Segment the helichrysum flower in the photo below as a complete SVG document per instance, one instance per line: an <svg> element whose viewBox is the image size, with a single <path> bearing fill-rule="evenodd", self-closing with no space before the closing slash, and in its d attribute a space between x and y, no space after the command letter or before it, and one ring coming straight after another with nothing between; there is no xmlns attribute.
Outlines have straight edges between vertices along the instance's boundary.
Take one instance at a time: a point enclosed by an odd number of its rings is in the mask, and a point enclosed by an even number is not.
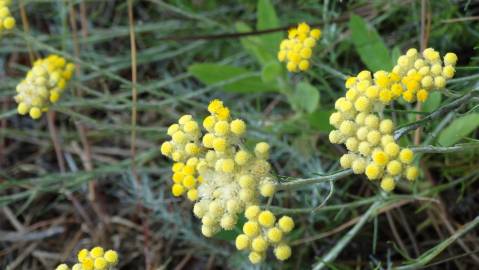
<svg viewBox="0 0 479 270"><path fill-rule="evenodd" d="M294 227L294 220L286 215L277 220L274 214L267 210L261 211L260 207L256 205L252 205L245 209L244 215L247 219L243 226L243 233L237 236L235 243L238 250L250 251L248 258L254 264L260 263L265 258L268 247L273 247L275 256L277 259L282 261L288 259L291 255L291 249L288 244L284 241L285 235L289 233Z"/></svg>
<svg viewBox="0 0 479 270"><path fill-rule="evenodd" d="M442 63L439 53L430 48L424 51L421 56L416 49L409 49L405 55L399 57L398 62L392 72L378 71L373 74L368 71L362 71L355 77L348 78L345 83L347 90L345 96L338 99L335 104L336 111L330 117L330 122L336 129L330 132L329 139L332 143L344 143L349 152L341 156L340 163L343 168L351 168L355 174L364 174L371 180L381 180L380 187L387 192L392 191L395 186L395 181L402 177L414 182L418 175L418 169L412 165L414 154L410 149L400 147L393 137L394 125L393 121L383 116L384 107L400 97L409 102L417 101L424 102L432 90L444 88L447 79L453 78L457 56L453 53L447 53Z"/></svg>
<svg viewBox="0 0 479 270"><path fill-rule="evenodd" d="M31 70L27 73L26 78L19 83L16 88L17 95L15 96L15 100L18 104L17 110L19 114L24 115L28 113L32 119L36 119L40 118L43 112L47 111L50 105L56 103L59 99L72 75L75 67L72 63L68 63L65 59L57 55L51 55L46 58L37 60L34 64Z"/></svg>
<svg viewBox="0 0 479 270"><path fill-rule="evenodd" d="M83 249L78 252L77 257L78 262L72 266L71 270L111 270L118 264L119 258L118 253L113 250L108 250L106 251L101 247L98 246L91 249L92 250ZM57 266L56 270L70 270L69 266L65 264L61 264Z"/></svg>
<svg viewBox="0 0 479 270"><path fill-rule="evenodd" d="M318 29L312 29L307 23L301 23L295 28L290 29L288 33L288 38L283 40L280 45L280 49L277 56L279 61L286 62L287 69L291 72L305 71L309 69L310 65L310 59L317 41L321 35L321 31Z"/></svg>
<svg viewBox="0 0 479 270"><path fill-rule="evenodd" d="M11 15L9 7L11 4L11 0L0 0L0 34L4 31L13 29L15 26L16 22L13 16Z"/></svg>
<svg viewBox="0 0 479 270"><path fill-rule="evenodd" d="M190 115L182 116L177 124L171 125L168 130L168 134L172 139L163 143L161 147L162 154L171 158L175 161L172 168L173 174L172 192L174 196L186 195L188 199L195 202L193 212L202 222L202 233L209 238L221 229L232 230L236 224L239 216L247 206L258 203L260 196L269 197L275 192L275 188L270 171L271 167L267 160L269 156L269 144L263 142L257 143L254 152L249 151L242 142L247 126L243 120L231 118L229 109L219 100L213 100L208 107L209 115L203 119L202 125L206 132L202 133L199 126Z"/></svg>

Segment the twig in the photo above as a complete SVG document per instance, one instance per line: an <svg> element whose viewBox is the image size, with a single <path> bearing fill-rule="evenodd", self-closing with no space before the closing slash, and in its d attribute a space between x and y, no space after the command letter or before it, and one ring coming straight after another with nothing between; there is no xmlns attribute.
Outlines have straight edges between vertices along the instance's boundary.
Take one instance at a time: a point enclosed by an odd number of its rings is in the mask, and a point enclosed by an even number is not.
<svg viewBox="0 0 479 270"><path fill-rule="evenodd" d="M335 181L350 175L354 173L353 172L350 168L346 170L340 171L329 175L325 175L311 178L300 179L293 181L284 183L280 183L275 186L279 190L291 190L300 188L306 186L330 181L331 182Z"/></svg>
<svg viewBox="0 0 479 270"><path fill-rule="evenodd" d="M434 146L430 145L428 146L424 146L412 147L411 150L412 150L416 153L451 153L465 151L479 147L479 143L466 143L462 144L458 144L453 146L447 147Z"/></svg>
<svg viewBox="0 0 479 270"><path fill-rule="evenodd" d="M55 235L63 233L66 230L62 227L57 227L59 226L55 227L52 227L48 229L40 231L26 232L16 232L0 231L0 242L8 242L29 241L35 241L54 236Z"/></svg>
<svg viewBox="0 0 479 270"><path fill-rule="evenodd" d="M382 201L377 201L364 213L353 228L345 234L329 252L322 258L320 262L313 267L313 270L319 270L325 267L338 256L341 252L352 239L366 223L367 221L376 211L382 204Z"/></svg>
<svg viewBox="0 0 479 270"><path fill-rule="evenodd" d="M396 270L408 270L417 269L424 266L438 255L443 251L450 245L465 234L469 232L479 224L479 216L476 216L476 218L462 227L462 228L458 230L452 235L444 241L432 248L427 251L421 256L414 260L414 262L409 264L404 265L394 268Z"/></svg>
<svg viewBox="0 0 479 270"><path fill-rule="evenodd" d="M399 129L394 132L394 136L395 140L397 140L404 135L410 131L414 130L423 125L429 121L439 117L445 113L456 109L470 101L471 98L479 94L479 90L474 90L451 102L439 108L422 119L418 121L409 124Z"/></svg>

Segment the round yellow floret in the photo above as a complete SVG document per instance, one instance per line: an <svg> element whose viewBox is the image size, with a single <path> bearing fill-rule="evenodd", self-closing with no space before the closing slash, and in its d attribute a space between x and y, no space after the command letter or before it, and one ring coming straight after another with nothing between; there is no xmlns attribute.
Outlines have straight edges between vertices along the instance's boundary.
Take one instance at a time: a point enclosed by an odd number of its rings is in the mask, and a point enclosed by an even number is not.
<svg viewBox="0 0 479 270"><path fill-rule="evenodd" d="M248 236L244 234L241 234L237 236L235 242L236 248L239 250L243 250L249 247L250 243L250 240Z"/></svg>
<svg viewBox="0 0 479 270"><path fill-rule="evenodd" d="M387 166L387 170L390 175L395 176L401 173L402 169L402 166L400 162L396 160L392 160L394 161L390 161Z"/></svg>
<svg viewBox="0 0 479 270"><path fill-rule="evenodd" d="M267 211L262 211L258 216L258 222L264 227L265 227L269 228L273 226L276 220L275 216L274 215L271 211L265 210Z"/></svg>
<svg viewBox="0 0 479 270"><path fill-rule="evenodd" d="M179 118L178 123L182 125L184 125L188 122L192 120L192 116L188 114L186 115L184 115Z"/></svg>
<svg viewBox="0 0 479 270"><path fill-rule="evenodd" d="M3 27L8 30L10 30L14 28L16 23L15 19L12 17L6 17L8 18L4 19L3 23Z"/></svg>
<svg viewBox="0 0 479 270"><path fill-rule="evenodd" d="M274 184L270 182L265 182L267 183L262 184L260 188L260 194L265 197L272 197L274 194L276 190L275 186Z"/></svg>
<svg viewBox="0 0 479 270"><path fill-rule="evenodd" d="M254 178L250 175L242 175L239 179L239 183L242 188L251 188L255 183L255 182Z"/></svg>
<svg viewBox="0 0 479 270"><path fill-rule="evenodd" d="M447 53L444 57L444 63L447 65L455 65L458 59L457 55L454 53L451 52Z"/></svg>
<svg viewBox="0 0 479 270"><path fill-rule="evenodd" d="M259 234L260 228L260 227L258 223L253 221L249 221L243 224L243 232L249 237L254 237Z"/></svg>
<svg viewBox="0 0 479 270"><path fill-rule="evenodd" d="M208 106L208 111L211 113L217 113L222 107L223 109L223 102L217 99L213 99Z"/></svg>
<svg viewBox="0 0 479 270"><path fill-rule="evenodd" d="M172 137L172 141L178 144L182 144L185 143L186 139L186 137L184 133L185 132L179 131L178 131L174 133Z"/></svg>
<svg viewBox="0 0 479 270"><path fill-rule="evenodd" d="M233 120L230 125L231 132L235 134L236 135L240 136L244 134L246 130L246 125L244 121L239 119L235 119L237 120Z"/></svg>
<svg viewBox="0 0 479 270"><path fill-rule="evenodd" d="M216 120L214 116L210 115L211 116L207 116L203 121L203 127L207 130L211 132L213 129L216 123Z"/></svg>
<svg viewBox="0 0 479 270"><path fill-rule="evenodd" d="M185 191L184 187L182 185L178 184L174 184L172 187L172 194L176 197L178 197L182 195Z"/></svg>
<svg viewBox="0 0 479 270"><path fill-rule="evenodd" d="M379 127L380 132L384 134L391 134L394 128L394 126L393 122L389 119L385 119L381 121Z"/></svg>
<svg viewBox="0 0 479 270"><path fill-rule="evenodd" d="M278 227L285 233L289 233L294 227L294 222L292 218L288 216L284 216L280 218L278 222Z"/></svg>
<svg viewBox="0 0 479 270"><path fill-rule="evenodd" d="M250 157L250 155L247 151L241 150L235 154L235 162L239 165L243 165L247 163Z"/></svg>
<svg viewBox="0 0 479 270"><path fill-rule="evenodd" d="M355 174L359 174L363 173L366 167L366 163L363 158L357 158L353 161L352 165L352 169Z"/></svg>
<svg viewBox="0 0 479 270"><path fill-rule="evenodd" d="M220 225L223 229L228 230L229 230L233 229L236 224L236 220L230 215L225 215L221 218L220 223Z"/></svg>
<svg viewBox="0 0 479 270"><path fill-rule="evenodd" d="M360 112L364 112L369 110L370 104L369 100L365 97L360 97L355 101L354 105L356 110Z"/></svg>
<svg viewBox="0 0 479 270"><path fill-rule="evenodd" d="M89 258L85 258L83 262L82 263L82 269L85 270L94 270L94 263L93 259Z"/></svg>
<svg viewBox="0 0 479 270"><path fill-rule="evenodd" d="M184 131L188 133L193 134L197 132L198 132L199 128L197 122L193 121L187 121L184 125Z"/></svg>
<svg viewBox="0 0 479 270"><path fill-rule="evenodd" d="M34 107L30 109L29 114L32 119L37 119L41 117L42 113L40 109L36 107Z"/></svg>
<svg viewBox="0 0 479 270"><path fill-rule="evenodd" d="M196 201L198 198L199 197L197 189L190 189L187 193L187 198L191 201Z"/></svg>
<svg viewBox="0 0 479 270"><path fill-rule="evenodd" d="M390 157L392 158L396 157L399 152L400 148L396 143L392 142L388 143L387 143L384 149L385 153Z"/></svg>
<svg viewBox="0 0 479 270"><path fill-rule="evenodd" d="M380 185L383 190L387 192L391 192L395 187L395 182L393 178L391 177L386 177L382 179Z"/></svg>
<svg viewBox="0 0 479 270"><path fill-rule="evenodd" d="M399 155L399 159L404 163L409 164L413 161L414 157L414 154L412 150L406 148L406 149L401 150L400 154Z"/></svg>
<svg viewBox="0 0 479 270"><path fill-rule="evenodd" d="M65 264L61 264L57 266L55 270L68 270L71 268L67 267L69 266Z"/></svg>
<svg viewBox="0 0 479 270"><path fill-rule="evenodd" d="M379 178L381 171L380 167L377 165L373 163L370 163L366 168L365 173L369 180L374 180L378 178Z"/></svg>
<svg viewBox="0 0 479 270"><path fill-rule="evenodd" d="M287 259L291 256L291 249L288 245L284 244L280 244L274 249L274 253L276 258L281 261L283 261Z"/></svg>
<svg viewBox="0 0 479 270"><path fill-rule="evenodd" d="M26 115L24 114L28 113L29 109L28 105L25 103L22 102L18 104L17 110L20 115Z"/></svg>
<svg viewBox="0 0 479 270"><path fill-rule="evenodd" d="M109 251L105 252L104 257L107 262L112 265L116 265L118 262L118 254L117 252L112 250L107 250Z"/></svg>
<svg viewBox="0 0 479 270"><path fill-rule="evenodd" d="M95 270L103 270L107 268L108 264L108 262L102 257L98 257L100 258L96 258L94 262L94 266Z"/></svg>
<svg viewBox="0 0 479 270"><path fill-rule="evenodd" d="M223 138L215 138L213 141L213 147L216 151L220 152L224 152L226 149L227 143L225 139Z"/></svg>
<svg viewBox="0 0 479 270"><path fill-rule="evenodd" d="M234 159L224 159L222 165L222 171L226 173L231 173L233 172L235 168L235 164L233 160Z"/></svg>
<svg viewBox="0 0 479 270"><path fill-rule="evenodd" d="M89 255L89 251L87 249L83 249L79 251L77 255L77 258L79 262L83 262Z"/></svg>
<svg viewBox="0 0 479 270"><path fill-rule="evenodd" d="M298 67L301 71L305 71L309 69L310 65L309 61L307 60L301 60L299 64L298 63Z"/></svg>
<svg viewBox="0 0 479 270"><path fill-rule="evenodd" d="M424 89L422 89L417 92L417 100L420 102L424 102L426 101L428 97L428 92Z"/></svg>
<svg viewBox="0 0 479 270"><path fill-rule="evenodd" d="M283 237L283 233L279 228L275 227L274 227L270 229L269 229L267 233L268 240L273 243L277 243L281 241Z"/></svg>
<svg viewBox="0 0 479 270"><path fill-rule="evenodd" d="M219 121L215 124L214 129L214 130L217 136L226 136L224 135L228 134L229 130L230 127L228 122L226 121Z"/></svg>
<svg viewBox="0 0 479 270"><path fill-rule="evenodd" d="M90 251L90 255L92 258L96 258L101 257L104 255L104 249L101 247L97 247L99 246L95 247Z"/></svg>
<svg viewBox="0 0 479 270"><path fill-rule="evenodd" d="M414 166L409 166L406 170L406 178L410 181L415 181L419 174L418 168Z"/></svg>
<svg viewBox="0 0 479 270"><path fill-rule="evenodd" d="M346 169L351 167L352 165L353 159L354 161L354 156L350 154L343 154L340 159L340 163L341 167Z"/></svg>
<svg viewBox="0 0 479 270"><path fill-rule="evenodd" d="M381 166L386 165L384 164L388 163L389 159L388 155L384 152L382 151L378 151L373 154L373 159L375 163Z"/></svg>
<svg viewBox="0 0 479 270"><path fill-rule="evenodd" d="M203 136L202 141L203 145L208 148L213 148L213 143L216 138L213 134L209 133L208 133Z"/></svg>
<svg viewBox="0 0 479 270"><path fill-rule="evenodd" d="M255 153L259 156L267 156L269 152L270 147L268 143L264 142L259 142L261 143L256 144L255 149Z"/></svg>
<svg viewBox="0 0 479 270"><path fill-rule="evenodd" d="M248 257L251 263L253 264L257 264L263 260L264 257L265 256L257 252L250 252L249 256Z"/></svg>
<svg viewBox="0 0 479 270"><path fill-rule="evenodd" d="M260 252L260 253L265 251L268 247L268 242L261 236L257 236L259 237L254 238L251 245L253 251Z"/></svg>
<svg viewBox="0 0 479 270"><path fill-rule="evenodd" d="M195 143L187 143L185 147L185 152L189 155L197 155L199 153L200 149Z"/></svg>

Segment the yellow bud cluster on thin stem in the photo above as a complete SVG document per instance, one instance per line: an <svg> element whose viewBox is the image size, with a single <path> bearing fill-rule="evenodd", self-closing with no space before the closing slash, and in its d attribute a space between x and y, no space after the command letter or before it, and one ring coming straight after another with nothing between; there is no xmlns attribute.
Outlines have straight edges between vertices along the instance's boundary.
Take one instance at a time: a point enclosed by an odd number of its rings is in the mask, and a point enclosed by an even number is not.
<svg viewBox="0 0 479 270"><path fill-rule="evenodd" d="M279 260L283 261L287 259L291 256L291 248L284 240L286 235L294 229L294 222L292 218L288 216L284 216L277 220L274 214L267 210L261 211L260 207L256 205L252 205L245 209L245 215L247 221L243 226L243 233L237 236L235 243L238 250L250 251L248 257L251 263L257 264L264 260L266 256L267 248L272 247L274 251L275 257Z"/></svg>
<svg viewBox="0 0 479 270"><path fill-rule="evenodd" d="M381 180L380 185L383 190L390 192L395 188L396 181L403 177L411 181L415 180L418 176L418 168L412 165L414 154L410 149L400 147L392 136L395 126L392 120L383 115L384 107L397 99L401 98L408 102L420 101L424 102L427 98L430 91L444 88L446 81L454 76L454 67L457 61L457 56L452 53L447 53L442 61L438 52L430 48L420 54L414 49L409 49L406 54L399 57L397 63L392 72L378 71L373 74L366 70L359 72L357 76L348 78L345 83L347 90L344 97L339 98L335 104L336 112L332 113L329 120L336 129L330 132L329 139L334 144L344 144L349 152L340 157L340 163L343 168L351 168L355 174L365 174L369 180Z"/></svg>
<svg viewBox="0 0 479 270"><path fill-rule="evenodd" d="M80 250L77 255L77 263L70 268L67 264L61 264L56 267L56 270L112 270L118 264L119 258L118 253L113 250L108 250L106 251L101 247L98 246L91 249L92 250L84 249Z"/></svg>
<svg viewBox="0 0 479 270"><path fill-rule="evenodd" d="M18 103L17 110L20 115L24 115L28 114L33 119L37 119L41 117L43 112L46 112L52 104L56 103L60 98L73 74L75 67L72 63L68 63L64 58L57 55L51 55L46 58L35 61L31 70L27 73L26 78L19 83L16 88L17 95L13 99Z"/></svg>
<svg viewBox="0 0 479 270"><path fill-rule="evenodd" d="M257 143L253 152L249 151L243 144L243 140L247 127L245 122L240 119L231 119L230 110L219 100L212 100L208 106L209 115L203 119L202 125L206 132L202 132L199 126L190 115L182 116L177 124L171 125L168 130L168 134L172 139L163 143L161 147L161 152L175 161L172 167L173 175L172 192L174 196L186 195L190 200L195 202L193 209L194 214L203 221L201 230L204 236L211 237L221 229L232 230L236 224L240 214L244 212L245 207L259 203L260 197L270 197L276 192L271 171L271 166L268 161L270 147L268 143L262 142ZM188 145L196 150L188 152Z"/></svg>
<svg viewBox="0 0 479 270"><path fill-rule="evenodd" d="M312 29L306 22L301 23L295 28L290 29L288 33L288 37L281 42L279 51L277 57L280 62L285 62L288 71L292 72L307 71L310 67L310 63L314 48L321 35L320 29Z"/></svg>

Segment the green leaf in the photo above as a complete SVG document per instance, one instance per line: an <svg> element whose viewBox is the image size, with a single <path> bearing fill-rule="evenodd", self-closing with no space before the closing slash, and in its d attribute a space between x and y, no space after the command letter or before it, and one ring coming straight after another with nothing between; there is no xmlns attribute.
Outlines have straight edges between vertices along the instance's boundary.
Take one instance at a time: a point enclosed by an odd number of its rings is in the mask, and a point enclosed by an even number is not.
<svg viewBox="0 0 479 270"><path fill-rule="evenodd" d="M427 112L431 112L438 108L440 106L442 97L441 93L437 91L435 91L430 93L428 99L424 102L423 107L423 111Z"/></svg>
<svg viewBox="0 0 479 270"><path fill-rule="evenodd" d="M319 91L313 86L307 82L300 82L296 87L293 98L293 102L295 106L298 110L302 110L311 113L317 109L319 102Z"/></svg>
<svg viewBox="0 0 479 270"><path fill-rule="evenodd" d="M439 133L438 141L441 145L445 146L449 146L453 145L476 129L479 125L479 113L473 113L456 119L447 127Z"/></svg>
<svg viewBox="0 0 479 270"><path fill-rule="evenodd" d="M275 81L275 79L281 76L282 67L278 61L271 61L263 67L261 75L263 82L267 83L271 83Z"/></svg>
<svg viewBox="0 0 479 270"><path fill-rule="evenodd" d="M401 56L401 52L399 47L398 46L394 46L394 47L391 52L391 59L393 67L394 65L397 61L400 56Z"/></svg>
<svg viewBox="0 0 479 270"><path fill-rule="evenodd" d="M329 118L333 110L325 110L319 109L312 113L307 116L308 121L312 128L324 133L328 133L334 129L332 125L329 122Z"/></svg>
<svg viewBox="0 0 479 270"><path fill-rule="evenodd" d="M189 72L204 84L209 85L224 82L223 89L230 92L248 93L252 93L270 91L275 91L274 86L270 84L266 84L262 82L261 77L246 69L227 65L223 65L212 63L203 63L199 64L193 64L188 69Z"/></svg>
<svg viewBox="0 0 479 270"><path fill-rule="evenodd" d="M368 25L364 19L356 15L352 15L349 22L349 27L352 33L352 40L355 46L357 52L362 60L370 70L374 72L380 70L391 70L393 66L392 59L388 49L376 30Z"/></svg>
<svg viewBox="0 0 479 270"><path fill-rule="evenodd" d="M280 26L279 21L275 9L270 0L259 0L257 6L257 30L263 30L267 29L276 28ZM263 42L262 42L267 50L274 56L279 48L279 44L283 36L281 32L276 32L274 33L261 35L260 37Z"/></svg>
<svg viewBox="0 0 479 270"><path fill-rule="evenodd" d="M243 47L251 56L255 57L258 62L263 66L272 61L275 60L275 55L270 52L264 42L260 37L256 36L247 36L249 37L244 37L240 39L240 41ZM235 25L237 30L239 33L252 31L252 29L246 24L242 22L237 22Z"/></svg>

